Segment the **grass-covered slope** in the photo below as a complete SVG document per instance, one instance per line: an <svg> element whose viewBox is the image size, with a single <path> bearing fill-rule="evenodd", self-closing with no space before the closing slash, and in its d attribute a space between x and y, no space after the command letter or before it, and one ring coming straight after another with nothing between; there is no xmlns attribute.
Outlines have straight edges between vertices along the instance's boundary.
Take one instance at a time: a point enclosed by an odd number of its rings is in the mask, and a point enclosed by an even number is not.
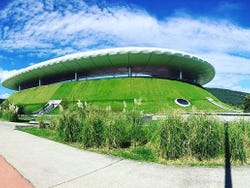
<svg viewBox="0 0 250 188"><path fill-rule="evenodd" d="M86 101L89 103L98 105L104 107L110 104L113 110L122 111L123 107L122 101L126 101L128 103L128 107L131 107L135 98L141 98L142 102L141 109L145 110L145 112L163 112L167 110L179 108L179 109L190 110L194 109L199 110L205 110L212 111L217 110L221 111L222 109L210 103L206 98L207 97L213 98L215 101L219 101L214 96L204 89L190 84L172 80L147 78L116 78L112 79L94 80L85 81L62 83L32 88L17 92L10 96L8 100L13 103L23 105L33 110L52 99L61 99L70 103L76 103L79 98L82 101ZM190 101L192 105L189 107L180 107L173 102L177 98L184 98Z"/></svg>
<svg viewBox="0 0 250 188"><path fill-rule="evenodd" d="M247 95L249 95L249 93L237 91L229 90L230 89L213 88L206 88L206 89L220 100L225 103L228 104L239 107L243 105L244 100Z"/></svg>

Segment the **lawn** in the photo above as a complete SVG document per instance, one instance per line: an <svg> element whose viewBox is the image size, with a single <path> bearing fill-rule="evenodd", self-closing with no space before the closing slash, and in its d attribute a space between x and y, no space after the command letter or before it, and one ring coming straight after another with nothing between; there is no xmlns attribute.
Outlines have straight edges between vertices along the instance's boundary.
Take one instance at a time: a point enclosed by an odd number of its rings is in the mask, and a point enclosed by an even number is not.
<svg viewBox="0 0 250 188"><path fill-rule="evenodd" d="M223 110L209 102L206 97L212 98L216 101L220 101L206 90L200 87L186 83L173 80L145 78L116 78L114 79L91 80L87 81L71 82L54 84L32 88L17 92L10 96L8 99L12 103L24 106L25 111L35 111L37 110L48 101L52 99L61 99L69 104L76 103L78 99L104 108L108 105L111 105L112 109L116 111L122 111L123 106L122 102L125 101L128 103L128 108L132 108L132 105L135 98L142 98L142 110L147 113L160 113L175 109L178 109L186 111L198 110L213 111L223 111ZM189 100L192 105L189 107L180 107L173 102L177 98L183 98Z"/></svg>

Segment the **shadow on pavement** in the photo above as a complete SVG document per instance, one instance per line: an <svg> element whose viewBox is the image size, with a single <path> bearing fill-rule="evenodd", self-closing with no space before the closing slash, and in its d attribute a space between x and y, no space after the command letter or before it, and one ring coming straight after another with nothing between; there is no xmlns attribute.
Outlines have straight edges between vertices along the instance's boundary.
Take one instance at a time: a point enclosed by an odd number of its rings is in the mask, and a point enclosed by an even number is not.
<svg viewBox="0 0 250 188"><path fill-rule="evenodd" d="M228 128L228 123L227 121L224 125L225 135L225 188L232 188L232 184L231 169L231 163L230 158L231 160L230 147L229 139Z"/></svg>

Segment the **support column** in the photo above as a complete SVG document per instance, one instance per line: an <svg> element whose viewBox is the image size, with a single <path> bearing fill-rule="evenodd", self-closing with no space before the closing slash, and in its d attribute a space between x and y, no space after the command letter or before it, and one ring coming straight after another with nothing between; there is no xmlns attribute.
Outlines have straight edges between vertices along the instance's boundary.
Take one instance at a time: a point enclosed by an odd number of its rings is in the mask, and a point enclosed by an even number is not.
<svg viewBox="0 0 250 188"><path fill-rule="evenodd" d="M79 73L75 72L75 81L78 81L79 79L78 74Z"/></svg>
<svg viewBox="0 0 250 188"><path fill-rule="evenodd" d="M42 85L42 81L41 78L39 78L38 83L39 87L40 86Z"/></svg>
<svg viewBox="0 0 250 188"><path fill-rule="evenodd" d="M132 68L130 67L128 67L128 77L132 77Z"/></svg>
<svg viewBox="0 0 250 188"><path fill-rule="evenodd" d="M19 83L18 90L21 91L21 85Z"/></svg>
<svg viewBox="0 0 250 188"><path fill-rule="evenodd" d="M179 76L179 80L182 80L183 78L182 70L180 70Z"/></svg>

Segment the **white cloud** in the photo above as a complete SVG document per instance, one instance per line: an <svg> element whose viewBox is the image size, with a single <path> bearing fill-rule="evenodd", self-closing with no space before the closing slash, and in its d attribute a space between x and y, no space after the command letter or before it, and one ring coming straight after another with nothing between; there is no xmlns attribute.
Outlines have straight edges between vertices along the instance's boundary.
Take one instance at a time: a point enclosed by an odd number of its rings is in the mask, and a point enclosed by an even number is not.
<svg viewBox="0 0 250 188"><path fill-rule="evenodd" d="M0 99L6 99L11 95L8 93L2 93L4 94L0 94Z"/></svg>
<svg viewBox="0 0 250 188"><path fill-rule="evenodd" d="M12 74L13 72L14 71L10 71L4 70L0 68L0 81L1 83L2 79Z"/></svg>
<svg viewBox="0 0 250 188"><path fill-rule="evenodd" d="M213 81L205 85L206 87L210 87L223 88L234 90L241 91L245 92L250 93L250 88L248 87L241 86L238 84L242 81L245 81L250 83L250 75L241 74L223 73L218 73L213 80Z"/></svg>
<svg viewBox="0 0 250 188"><path fill-rule="evenodd" d="M145 44L159 46L168 46L190 51L209 51L226 52L234 50L239 51L250 51L250 45L246 39L250 39L250 30L244 29L224 21L220 22L213 21L206 19L195 19L188 17L170 17L165 20L160 21L148 14L147 12L136 9L135 10L122 7L114 7L100 8L96 6L88 6L82 2L76 11L73 7L76 3L62 10L58 4L59 8L53 11L48 11L43 3L36 1L31 4L29 0L16 10L18 8L13 6L19 3L15 3L11 8L6 10L2 19L14 22L20 21L20 23L11 27L7 26L3 27L2 32L6 37L0 40L0 45L11 49L30 48L57 48L68 46L76 50L83 48L87 48L93 45L97 45L105 41L110 45L143 45ZM53 7L52 0L49 7Z"/></svg>
<svg viewBox="0 0 250 188"><path fill-rule="evenodd" d="M40 1L29 0L25 1L17 0L10 4L5 9L0 11L0 49L10 51L24 49L35 49L37 56L52 54L57 55L62 55L93 48L100 48L114 46L152 46L172 48L197 54L211 62L215 66L217 74L215 80L211 82L214 87L223 87L240 88L239 82L250 74L250 29L244 28L224 20L213 20L206 18L193 18L185 14L168 17L163 20L158 20L142 9L120 6L115 6L99 7L95 5L88 5L82 1L78 0L74 1ZM220 8L232 9L237 8L237 4L232 4L222 3ZM227 76L227 82L224 81L222 75ZM243 54L247 56L237 56L237 54Z"/></svg>

